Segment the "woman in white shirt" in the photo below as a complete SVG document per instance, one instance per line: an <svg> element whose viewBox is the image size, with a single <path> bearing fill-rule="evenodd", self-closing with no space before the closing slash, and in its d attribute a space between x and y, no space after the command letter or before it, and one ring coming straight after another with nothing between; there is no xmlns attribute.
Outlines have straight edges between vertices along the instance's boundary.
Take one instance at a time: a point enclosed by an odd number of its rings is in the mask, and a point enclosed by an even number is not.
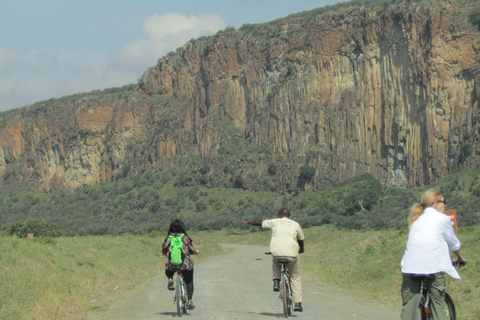
<svg viewBox="0 0 480 320"><path fill-rule="evenodd" d="M466 262L460 251L461 244L455 234L450 217L444 214L446 205L446 201L439 191L432 189L427 191L422 195L421 202L413 205L409 218L409 234L405 252L401 264L403 276L401 291L403 303L402 319L410 319L413 306L413 297L420 292L420 280L411 277L417 274L430 274L434 277L426 283L431 299L431 308L434 319L442 319L440 315L444 316L445 282L444 273L447 273L459 282L461 281L459 274L452 264L450 254L452 250L457 257L455 264Z"/></svg>

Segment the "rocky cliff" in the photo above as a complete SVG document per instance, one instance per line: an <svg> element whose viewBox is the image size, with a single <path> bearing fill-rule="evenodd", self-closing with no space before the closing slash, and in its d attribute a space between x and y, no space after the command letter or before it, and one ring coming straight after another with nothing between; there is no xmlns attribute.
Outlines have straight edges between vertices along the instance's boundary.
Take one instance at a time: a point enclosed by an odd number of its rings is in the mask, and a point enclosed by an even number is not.
<svg viewBox="0 0 480 320"><path fill-rule="evenodd" d="M69 189L123 177L132 170L163 169L179 165L185 166L179 183L286 191L301 188L318 191L330 184L367 171L387 184L408 187L428 184L460 167L475 165L480 156L479 132L480 62L480 5L472 1L426 1L362 5L348 3L297 14L261 25L245 25L238 30L229 28L212 36L190 41L146 71L138 84L46 101L0 115L0 175L3 188L26 187L42 190Z"/></svg>

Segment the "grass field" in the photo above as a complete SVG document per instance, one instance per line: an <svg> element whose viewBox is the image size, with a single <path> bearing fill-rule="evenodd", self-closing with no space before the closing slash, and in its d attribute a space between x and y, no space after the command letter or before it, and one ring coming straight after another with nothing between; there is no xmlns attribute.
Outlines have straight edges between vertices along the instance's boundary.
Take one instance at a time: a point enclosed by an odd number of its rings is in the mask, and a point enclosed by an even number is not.
<svg viewBox="0 0 480 320"><path fill-rule="evenodd" d="M114 236L30 239L3 237L0 241L0 320L37 319L75 319L77 315L86 311L103 308L118 295L137 287L163 271L163 259L160 247L166 234L156 233L148 236ZM332 228L317 227L304 230L306 235L306 253L300 257L302 278L332 284L358 295L393 304L400 305L399 289L401 276L399 265L405 246L407 230L358 232L350 231L339 231ZM470 227L459 230L459 237L463 244L462 252L468 260L467 268L461 271L463 282L459 285L452 279L447 290L452 296L456 304L459 319L480 319L480 310L478 303L480 296L480 256L477 249L480 244L480 227ZM231 229L222 231L191 233L195 246L203 252L194 259L200 261L225 253L217 243L259 244L268 245L271 232L252 232L244 230Z"/></svg>

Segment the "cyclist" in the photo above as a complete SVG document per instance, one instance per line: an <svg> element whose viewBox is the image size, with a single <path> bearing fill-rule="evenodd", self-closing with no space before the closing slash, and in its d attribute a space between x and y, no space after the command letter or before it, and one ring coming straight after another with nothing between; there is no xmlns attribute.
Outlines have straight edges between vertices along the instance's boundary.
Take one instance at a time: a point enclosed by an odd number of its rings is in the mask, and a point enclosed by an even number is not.
<svg viewBox="0 0 480 320"><path fill-rule="evenodd" d="M411 209L409 217L409 233L405 252L401 264L403 276L401 288L401 293L403 304L402 319L410 319L413 310L413 297L420 292L420 280L414 278L416 274L428 274L433 277L427 281L427 289L431 298L431 307L433 319L441 319L445 316L444 312L445 294L445 282L444 273L447 273L459 282L461 281L459 274L452 264L449 250L453 251L457 257L455 265L467 262L460 250L461 244L454 231L450 218L445 214L446 200L438 190L430 189L421 196L421 203L414 204Z"/></svg>
<svg viewBox="0 0 480 320"><path fill-rule="evenodd" d="M285 208L278 210L277 219L250 221L238 221L241 223L248 225L260 226L264 228L272 229L272 236L270 245L270 249L273 257L273 262L272 266L273 270L274 291L280 291L280 286L281 266L275 261L278 259L286 259L289 261L288 266L291 282L294 302L295 302L294 311L303 312L302 301L302 294L301 279L299 271L297 258L299 253L304 253L304 235L300 225L296 222L289 219L290 211Z"/></svg>
<svg viewBox="0 0 480 320"><path fill-rule="evenodd" d="M174 283L173 278L175 271L170 261L170 243L171 245L170 235L178 236L182 235L183 249L185 253L185 257L181 266L183 276L186 284L188 300L187 305L187 309L193 310L195 306L192 301L194 289L193 279L194 271L194 263L190 256L192 254L197 254L201 252L195 249L192 243L192 239L187 234L185 226L182 221L177 219L177 220L172 221L168 231L168 234L162 246L162 254L166 255L167 257L165 264L165 273L168 279L167 289L174 290Z"/></svg>

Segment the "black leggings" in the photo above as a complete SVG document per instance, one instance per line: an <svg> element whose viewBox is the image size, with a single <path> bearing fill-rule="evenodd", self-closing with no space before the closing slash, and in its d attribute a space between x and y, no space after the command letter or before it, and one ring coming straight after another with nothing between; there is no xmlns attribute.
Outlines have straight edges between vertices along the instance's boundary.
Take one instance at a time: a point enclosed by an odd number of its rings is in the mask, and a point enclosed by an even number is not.
<svg viewBox="0 0 480 320"><path fill-rule="evenodd" d="M193 269L191 270L183 270L182 273L186 284L187 294L189 300L192 300L193 295L194 291L193 276ZM165 270L166 275L169 279L173 277L175 273L176 272L172 271Z"/></svg>

